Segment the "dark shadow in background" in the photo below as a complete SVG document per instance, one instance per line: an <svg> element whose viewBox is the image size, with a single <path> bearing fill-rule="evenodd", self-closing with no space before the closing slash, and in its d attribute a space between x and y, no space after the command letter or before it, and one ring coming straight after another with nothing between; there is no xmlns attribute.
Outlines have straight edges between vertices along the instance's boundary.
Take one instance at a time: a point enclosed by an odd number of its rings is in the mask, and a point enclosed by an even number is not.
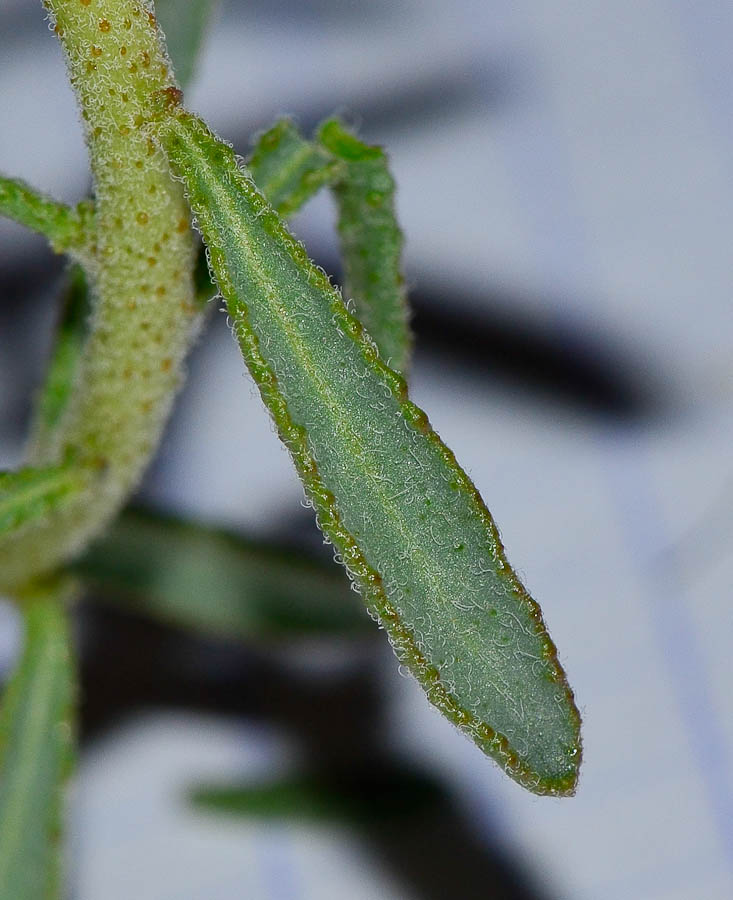
<svg viewBox="0 0 733 900"><path fill-rule="evenodd" d="M413 313L412 325L417 353L448 362L474 380L480 378L484 383L514 389L534 398L545 398L562 407L593 418L632 424L651 421L668 411L671 399L660 373L651 374L638 354L598 334L580 333L569 322L535 325L525 320L520 321L508 312L517 301L506 293L495 292L469 301L464 297L459 308L454 308L452 295L449 300L418 289L411 297ZM478 313L471 311L475 302L480 304Z"/></svg>
<svg viewBox="0 0 733 900"><path fill-rule="evenodd" d="M590 331L586 322L575 327L573 320L531 322L526 315L513 315L511 309L538 308L535 302L496 289L472 296L464 290L450 288L440 295L420 286L430 281L416 278L418 287L410 293L411 323L416 355L426 358L430 371L440 371L436 363L445 362L475 384L479 380L493 391L503 389L530 399L549 402L572 413L608 423L642 424L650 422L668 414L675 402L663 373L653 371L641 353L606 334ZM332 264L326 271L338 274L338 264ZM552 303L548 308L568 307L573 305Z"/></svg>
<svg viewBox="0 0 733 900"><path fill-rule="evenodd" d="M654 371L641 352L623 345L606 335L573 328L572 319L550 327L546 321L536 323L512 316L509 310L527 308L526 300L498 291L480 297L468 296L459 288L438 295L420 287L411 294L412 323L417 351L435 371L443 361L475 383L479 378L489 392L499 390L559 407L602 423L640 425L667 416L676 403L663 373ZM44 348L38 333L40 324L48 328L51 286L61 280L62 264L52 257L42 269L6 266L0 270L0 332L3 349L3 367L13 371L13 390L7 393L12 406L3 423L3 439L17 440L27 422L30 397L41 377ZM192 352L189 369L194 379L204 353L200 347ZM324 269L338 274L336 266L326 259ZM36 348L29 347L29 336L35 336ZM185 388L179 402L186 403Z"/></svg>
<svg viewBox="0 0 733 900"><path fill-rule="evenodd" d="M304 136L312 135L323 120L339 114L360 131L365 140L374 140L376 134L384 141L384 135L408 132L413 134L423 129L434 131L439 123L459 118L472 109L480 109L485 115L491 115L507 104L517 88L509 63L501 60L465 59L459 66L445 69L438 74L421 75L408 82L394 83L388 81L369 84L370 95L359 98L358 104L336 105L332 102L313 105L312 101L297 104L290 110ZM273 124L273 117L242 123L232 138L234 145L244 153L251 149L253 135Z"/></svg>
<svg viewBox="0 0 733 900"><path fill-rule="evenodd" d="M244 718L283 732L300 747L303 769L316 776L328 792L336 793L363 813L351 824L371 849L377 860L410 895L425 900L448 900L455 895L470 900L547 900L548 895L531 883L519 861L475 836L476 829L443 788L436 784L411 800L407 791L402 809L387 817L384 810L395 809L394 793L402 782L408 786L417 780L414 772L384 750L381 740L385 732L385 699L379 692L380 679L374 672L380 656L363 644L356 655L362 662L327 678L294 673L293 668L266 650L231 642L205 640L88 602L79 608L81 697L80 726L82 746L89 744L131 713L163 707L200 710ZM375 642L382 639L375 626Z"/></svg>

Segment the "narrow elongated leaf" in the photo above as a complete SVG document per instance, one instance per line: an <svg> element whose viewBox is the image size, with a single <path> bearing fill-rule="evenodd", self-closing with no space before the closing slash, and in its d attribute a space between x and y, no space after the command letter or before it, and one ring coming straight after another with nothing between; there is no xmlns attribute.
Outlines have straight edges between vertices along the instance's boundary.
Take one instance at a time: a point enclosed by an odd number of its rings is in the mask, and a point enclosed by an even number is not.
<svg viewBox="0 0 733 900"><path fill-rule="evenodd" d="M408 320L409 314L404 280L401 269L402 234L397 223L394 205L394 184L383 148L364 144L334 119L323 124L319 133L320 140L330 153L343 164L340 176L333 185L339 216L338 223L344 267L344 294L354 301L357 315L379 347L381 357L395 370L405 373L408 365L411 342Z"/></svg>
<svg viewBox="0 0 733 900"><path fill-rule="evenodd" d="M62 603L67 587L61 593L58 588L38 591L26 601L25 647L20 663L5 690L0 707L0 896L14 900L50 900L61 896L59 885L59 842L61 810L61 787L71 765L72 733L73 668L70 655L68 622Z"/></svg>
<svg viewBox="0 0 733 900"><path fill-rule="evenodd" d="M89 474L69 464L39 468L25 468L10 472L0 472L0 538L14 531L18 531L27 525L39 521L64 504L66 498L73 497L87 482Z"/></svg>
<svg viewBox="0 0 733 900"><path fill-rule="evenodd" d="M91 204L84 202L73 208L57 202L41 194L22 181L0 176L0 215L10 218L45 236L56 252L70 252L89 263L90 245L93 241L93 208Z"/></svg>
<svg viewBox="0 0 733 900"><path fill-rule="evenodd" d="M273 207L284 217L292 215L322 186L336 178L340 168L336 160L320 146L304 139L291 120L284 119L260 136L248 164L253 179Z"/></svg>
<svg viewBox="0 0 733 900"><path fill-rule="evenodd" d="M324 565L293 552L274 548L231 534L139 510L127 510L75 565L74 569L101 599L123 601L126 607L177 626L219 637L253 639L329 634L362 636L371 632L371 624L342 574L331 566Z"/></svg>
<svg viewBox="0 0 733 900"><path fill-rule="evenodd" d="M334 180L341 169L340 164L321 147L303 138L292 121L284 118L261 135L257 141L248 165L258 187L277 211L286 218L293 215L324 185ZM204 305L211 299L216 290L212 283L203 247L198 257L195 274L197 303Z"/></svg>
<svg viewBox="0 0 733 900"><path fill-rule="evenodd" d="M425 414L408 400L405 381L382 362L372 341L323 273L313 264L238 164L231 148L219 141L201 121L179 109L166 108L153 125L174 173L182 179L209 250L212 267L228 308L243 355L297 468L321 526L364 595L369 608L386 629L397 654L426 690L429 700L522 784L537 793L573 793L580 759L579 715L539 610L507 562L494 522L471 481L432 429Z"/></svg>

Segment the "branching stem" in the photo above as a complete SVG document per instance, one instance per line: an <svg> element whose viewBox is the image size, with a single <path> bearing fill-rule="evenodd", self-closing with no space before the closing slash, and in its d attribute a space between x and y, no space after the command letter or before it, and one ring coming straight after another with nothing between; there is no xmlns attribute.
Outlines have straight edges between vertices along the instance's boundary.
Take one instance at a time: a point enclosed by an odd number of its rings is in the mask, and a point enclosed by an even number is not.
<svg viewBox="0 0 733 900"><path fill-rule="evenodd" d="M141 0L45 0L65 51L71 79L81 106L94 181L97 263L89 273L93 301L90 332L72 397L55 436L36 463L52 463L71 451L80 466L98 471L94 489L0 547L0 587L8 588L50 569L80 549L114 515L137 481L157 444L181 376L182 362L199 320L193 289L194 248L187 208L179 186L171 181L164 158L141 128L149 114L150 98L161 91L178 92L153 14Z"/></svg>

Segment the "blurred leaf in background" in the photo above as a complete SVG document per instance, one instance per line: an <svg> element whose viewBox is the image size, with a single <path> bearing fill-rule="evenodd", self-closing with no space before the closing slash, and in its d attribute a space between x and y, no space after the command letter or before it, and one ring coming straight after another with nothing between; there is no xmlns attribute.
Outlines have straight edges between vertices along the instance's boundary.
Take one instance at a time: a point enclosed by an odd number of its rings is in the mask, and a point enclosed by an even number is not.
<svg viewBox="0 0 733 900"><path fill-rule="evenodd" d="M71 768L73 740L73 709L75 697L75 667L72 661L66 607L73 597L74 588L69 579L59 582L37 586L22 597L25 627L24 647L19 664L4 690L0 712L0 896L9 900L37 900L62 896L60 839L63 814L62 785Z"/></svg>

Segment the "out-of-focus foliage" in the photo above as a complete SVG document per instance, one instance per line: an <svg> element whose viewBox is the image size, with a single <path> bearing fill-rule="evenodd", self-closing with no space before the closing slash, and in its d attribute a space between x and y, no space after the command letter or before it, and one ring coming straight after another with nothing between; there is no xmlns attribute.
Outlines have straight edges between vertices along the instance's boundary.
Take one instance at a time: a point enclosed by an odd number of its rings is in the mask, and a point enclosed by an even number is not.
<svg viewBox="0 0 733 900"><path fill-rule="evenodd" d="M15 900L37 900L61 896L59 843L62 813L61 785L70 768L72 752L72 732L74 677L69 645L69 632L65 606L73 589L69 583L36 587L24 596L25 635L23 652L17 668L5 690L0 715L0 896Z"/></svg>
<svg viewBox="0 0 733 900"><path fill-rule="evenodd" d="M204 634L249 640L337 634L361 637L372 635L375 629L339 569L313 561L290 550L281 549L192 523L185 523L150 512L130 511L123 514L74 567L96 596L148 616Z"/></svg>

